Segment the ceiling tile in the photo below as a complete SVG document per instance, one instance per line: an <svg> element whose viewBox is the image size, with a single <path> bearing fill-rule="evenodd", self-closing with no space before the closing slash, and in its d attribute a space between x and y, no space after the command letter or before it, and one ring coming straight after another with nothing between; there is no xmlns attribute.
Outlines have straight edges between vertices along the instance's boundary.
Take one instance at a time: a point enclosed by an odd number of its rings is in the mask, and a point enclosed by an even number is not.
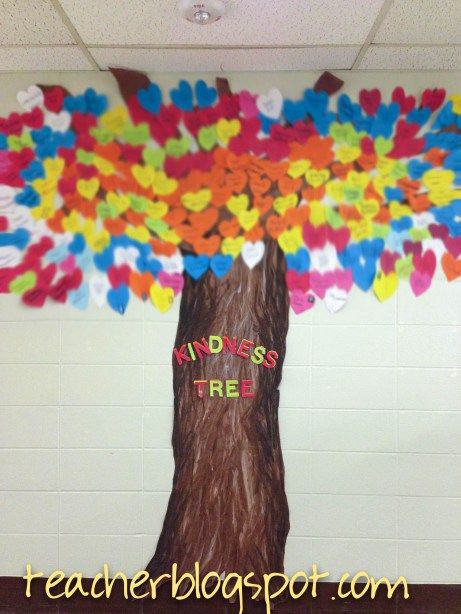
<svg viewBox="0 0 461 614"><path fill-rule="evenodd" d="M0 45L37 44L65 44L74 42L68 30L62 21L59 15L48 0L0 0Z"/></svg>
<svg viewBox="0 0 461 614"><path fill-rule="evenodd" d="M372 45L367 51L359 66L360 69L393 69L397 70L401 69L410 70L461 70L461 47L440 46L434 47L401 47L395 46L389 47Z"/></svg>
<svg viewBox="0 0 461 614"><path fill-rule="evenodd" d="M461 0L394 0L392 5L377 33L374 42L380 43L423 44L438 43L442 44L461 43Z"/></svg>
<svg viewBox="0 0 461 614"><path fill-rule="evenodd" d="M4 72L25 71L77 70L87 70L93 68L81 50L76 46L52 47L41 46L32 48L0 46L0 71Z"/></svg>
<svg viewBox="0 0 461 614"><path fill-rule="evenodd" d="M146 71L165 72L242 71L332 69L350 69L361 47L313 47L301 49L253 49L249 51L245 49L156 49L90 48L91 53L101 68L105 69L111 66L122 67Z"/></svg>
<svg viewBox="0 0 461 614"><path fill-rule="evenodd" d="M384 0L288 0L283 2L228 0L229 12L221 21L208 26L201 26L189 23L179 15L178 0L59 0L86 44L95 45L192 45L201 46L270 45L362 44L366 37L382 5Z"/></svg>

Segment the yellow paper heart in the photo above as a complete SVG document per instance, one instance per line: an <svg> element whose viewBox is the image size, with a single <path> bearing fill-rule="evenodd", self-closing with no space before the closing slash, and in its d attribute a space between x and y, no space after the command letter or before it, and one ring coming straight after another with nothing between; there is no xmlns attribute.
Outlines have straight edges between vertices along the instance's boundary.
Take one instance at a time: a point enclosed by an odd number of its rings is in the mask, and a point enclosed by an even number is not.
<svg viewBox="0 0 461 614"><path fill-rule="evenodd" d="M350 229L351 233L351 237L354 242L359 242L372 236L373 228L371 220L368 218L364 218L359 221L352 221L347 224Z"/></svg>
<svg viewBox="0 0 461 614"><path fill-rule="evenodd" d="M207 207L211 199L212 195L211 191L208 189L202 189L197 192L188 192L182 195L181 200L184 207L191 211L196 212L200 212Z"/></svg>
<svg viewBox="0 0 461 614"><path fill-rule="evenodd" d="M291 177L295 179L300 177L306 173L310 167L311 163L310 160L301 159L299 160L291 161L288 169L287 174Z"/></svg>
<svg viewBox="0 0 461 614"><path fill-rule="evenodd" d="M317 170L311 169L306 172L305 176L306 180L309 184L315 188L319 187L323 184L329 179L330 175L330 171L327 169Z"/></svg>
<svg viewBox="0 0 461 614"><path fill-rule="evenodd" d="M80 214L76 210L72 210L69 215L64 218L62 224L64 229L69 232L75 234L81 232L82 224Z"/></svg>
<svg viewBox="0 0 461 614"><path fill-rule="evenodd" d="M311 201L309 205L310 209L310 215L309 220L312 225L317 226L326 223L326 210L325 206L321 201L315 200L316 201Z"/></svg>
<svg viewBox="0 0 461 614"><path fill-rule="evenodd" d="M344 198L344 183L338 180L330 181L326 184L326 193L331 199L337 203L341 203Z"/></svg>
<svg viewBox="0 0 461 614"><path fill-rule="evenodd" d="M37 220L40 219L48 219L52 217L55 213L55 207L53 202L43 202L40 206L32 208L31 213L32 217Z"/></svg>
<svg viewBox="0 0 461 614"><path fill-rule="evenodd" d="M241 227L246 231L250 229L255 225L259 218L259 212L257 209L253 209L249 211L244 211L238 214L238 219Z"/></svg>
<svg viewBox="0 0 461 614"><path fill-rule="evenodd" d="M227 202L227 208L235 215L239 214L246 210L249 204L249 198L247 194L242 194L240 195L235 195L229 198Z"/></svg>
<svg viewBox="0 0 461 614"><path fill-rule="evenodd" d="M128 226L125 232L128 237L134 240L144 244L148 243L151 237L149 230L144 226Z"/></svg>
<svg viewBox="0 0 461 614"><path fill-rule="evenodd" d="M366 188L370 180L368 173L364 172L350 171L347 175L347 184L354 187Z"/></svg>
<svg viewBox="0 0 461 614"><path fill-rule="evenodd" d="M380 196L384 196L386 187L395 187L395 181L389 177L385 176L379 176L374 178L372 182L374 187Z"/></svg>
<svg viewBox="0 0 461 614"><path fill-rule="evenodd" d="M276 212L280 215L284 215L288 209L296 207L298 203L298 198L297 194L294 193L278 197L274 200L273 207Z"/></svg>
<svg viewBox="0 0 461 614"><path fill-rule="evenodd" d="M454 94L450 96L449 95L449 99L452 103L452 109L454 114L460 115L461 113L461 94Z"/></svg>
<svg viewBox="0 0 461 614"><path fill-rule="evenodd" d="M411 216L412 212L411 208L407 206L401 204L397 201L391 201L389 205L389 211L392 218L398 220L402 218L402 217Z"/></svg>
<svg viewBox="0 0 461 614"><path fill-rule="evenodd" d="M111 237L108 231L104 229L96 232L94 228L92 230L88 229L84 229L83 232L86 241L89 246L94 252L101 253L110 243Z"/></svg>
<svg viewBox="0 0 461 614"><path fill-rule="evenodd" d="M178 186L178 182L174 179L168 178L164 171L155 171L153 180L152 185L157 195L163 196L172 194L176 191Z"/></svg>
<svg viewBox="0 0 461 614"><path fill-rule="evenodd" d="M130 200L128 196L123 194L119 195L113 192L108 192L106 196L106 200L108 204L115 205L119 214L126 212L131 206Z"/></svg>
<svg viewBox="0 0 461 614"><path fill-rule="evenodd" d="M216 124L216 132L220 141L227 145L230 139L239 134L241 130L241 125L239 120L237 119L228 120L222 117Z"/></svg>
<svg viewBox="0 0 461 614"><path fill-rule="evenodd" d="M154 282L150 288L150 297L153 304L161 313L167 312L171 308L173 304L174 298L174 293L173 289L168 287L165 288Z"/></svg>
<svg viewBox="0 0 461 614"><path fill-rule="evenodd" d="M35 179L32 183L34 190L39 193L43 197L54 197L57 187L57 179L52 177L48 177L44 179Z"/></svg>
<svg viewBox="0 0 461 614"><path fill-rule="evenodd" d="M166 230L160 231L158 232L158 236L164 241L171 244L178 245L180 244L182 240L179 236L174 229L169 228Z"/></svg>
<svg viewBox="0 0 461 614"><path fill-rule="evenodd" d="M49 177L55 178L55 179L60 177L65 167L65 162L63 158L58 157L56 158L48 158L44 160L43 165L45 172L46 176Z"/></svg>
<svg viewBox="0 0 461 614"><path fill-rule="evenodd" d="M243 245L245 241L244 237L239 236L238 238L227 237L222 241L221 248L221 252L225 255L231 255L235 259L240 253L242 249Z"/></svg>
<svg viewBox="0 0 461 614"><path fill-rule="evenodd" d="M155 170L148 166L144 166L136 164L132 166L131 171L134 177L140 186L146 189L152 185L154 178L155 174Z"/></svg>
<svg viewBox="0 0 461 614"><path fill-rule="evenodd" d="M280 234L278 238L278 242L280 247L284 253L296 253L303 244L301 232L301 227L295 227L289 230L286 230Z"/></svg>
<svg viewBox="0 0 461 614"><path fill-rule="evenodd" d="M382 302L390 298L395 292L398 286L398 277L394 271L386 275L381 271L379 271L376 276L373 283L373 289L378 299Z"/></svg>
<svg viewBox="0 0 461 614"><path fill-rule="evenodd" d="M460 190L457 191L449 187L444 188L442 187L438 189L429 190L428 197L431 202L432 203L438 206L442 206L448 204L453 200L460 198Z"/></svg>
<svg viewBox="0 0 461 614"><path fill-rule="evenodd" d="M380 209L380 205L376 199L367 199L358 204L357 207L358 210L363 217L372 218L378 213Z"/></svg>
<svg viewBox="0 0 461 614"><path fill-rule="evenodd" d="M115 168L113 164L107 160L96 155L93 161L93 165L97 168L102 175L107 176L114 174Z"/></svg>
<svg viewBox="0 0 461 614"><path fill-rule="evenodd" d="M97 193L99 189L100 185L99 180L95 177L88 180L81 179L77 181L77 190L80 195L87 200L91 200Z"/></svg>
<svg viewBox="0 0 461 614"><path fill-rule="evenodd" d="M432 169L425 172L422 177L422 182L425 187L430 191L434 190L438 190L442 188L447 188L452 186L455 176L454 172L450 170Z"/></svg>
<svg viewBox="0 0 461 614"><path fill-rule="evenodd" d="M121 134L125 125L128 121L128 113L126 107L122 106L116 106L102 115L100 119L101 126L106 130L114 134Z"/></svg>
<svg viewBox="0 0 461 614"><path fill-rule="evenodd" d="M379 174L380 175L385 177L389 175L393 170L395 166L396 161L390 158L383 156L379 156L377 161L376 168Z"/></svg>
<svg viewBox="0 0 461 614"><path fill-rule="evenodd" d="M358 147L349 146L345 145L341 145L336 152L336 156L339 161L343 164L347 164L359 158L362 152L360 148Z"/></svg>
<svg viewBox="0 0 461 614"><path fill-rule="evenodd" d="M165 202L161 201L149 201L147 205L146 212L151 219L158 220L162 218L167 214L168 210L168 206Z"/></svg>

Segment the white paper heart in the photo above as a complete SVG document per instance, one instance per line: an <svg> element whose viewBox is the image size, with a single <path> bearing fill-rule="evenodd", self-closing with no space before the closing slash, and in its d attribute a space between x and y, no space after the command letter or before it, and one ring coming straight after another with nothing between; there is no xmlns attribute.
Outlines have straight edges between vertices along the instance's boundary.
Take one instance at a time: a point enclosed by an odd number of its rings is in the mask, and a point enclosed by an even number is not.
<svg viewBox="0 0 461 614"><path fill-rule="evenodd" d="M136 268L136 261L139 256L139 251L134 247L122 248L124 247L117 247L114 251L114 260L116 267L125 264L129 264L133 269Z"/></svg>
<svg viewBox="0 0 461 614"><path fill-rule="evenodd" d="M4 212L13 204L16 193L15 189L9 186L5 185L0 185L0 211Z"/></svg>
<svg viewBox="0 0 461 614"><path fill-rule="evenodd" d="M161 263L164 271L169 274L177 273L182 274L184 269L183 259L181 253L177 253L171 257L161 256L156 257Z"/></svg>
<svg viewBox="0 0 461 614"><path fill-rule="evenodd" d="M7 215L9 226L11 230L15 230L19 228L24 228L30 230L32 230L37 223L37 221L33 219L28 208L19 206L12 209Z"/></svg>
<svg viewBox="0 0 461 614"><path fill-rule="evenodd" d="M95 274L90 277L89 282L90 295L95 304L100 308L101 308L105 305L106 301L107 294L111 286L107 276L99 274Z"/></svg>
<svg viewBox="0 0 461 614"><path fill-rule="evenodd" d="M12 267L16 266L21 263L22 257L22 252L15 247L9 246L0 247L0 269L8 267Z"/></svg>
<svg viewBox="0 0 461 614"><path fill-rule="evenodd" d="M66 132L71 124L72 118L70 114L66 111L62 111L58 114L50 112L45 115L45 124L50 127L53 131L58 132Z"/></svg>
<svg viewBox="0 0 461 614"><path fill-rule="evenodd" d="M257 98L256 104L259 111L265 116L271 119L278 119L281 114L283 106L283 97L280 91L276 87L269 90L268 95L259 95Z"/></svg>
<svg viewBox="0 0 461 614"><path fill-rule="evenodd" d="M265 246L263 241L258 241L254 243L248 241L244 243L242 248L241 255L244 262L250 269L253 269L261 260L264 254Z"/></svg>
<svg viewBox="0 0 461 614"><path fill-rule="evenodd" d="M42 90L36 85L32 85L27 88L28 89L23 91L19 91L17 95L17 99L22 108L23 108L27 111L30 111L36 107L41 107L44 103L44 95Z"/></svg>
<svg viewBox="0 0 461 614"><path fill-rule="evenodd" d="M331 314L336 313L345 307L347 300L348 295L346 291L341 289L336 286L332 286L326 291L324 300L326 307Z"/></svg>
<svg viewBox="0 0 461 614"><path fill-rule="evenodd" d="M335 270L338 266L337 252L334 246L330 244L326 244L323 248L310 250L311 270L317 271L322 273Z"/></svg>

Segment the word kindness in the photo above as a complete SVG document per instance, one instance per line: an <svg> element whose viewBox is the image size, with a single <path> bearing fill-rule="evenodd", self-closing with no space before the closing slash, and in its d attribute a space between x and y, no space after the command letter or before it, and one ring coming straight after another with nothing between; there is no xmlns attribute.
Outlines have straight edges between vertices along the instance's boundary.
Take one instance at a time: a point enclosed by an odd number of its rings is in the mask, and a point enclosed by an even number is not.
<svg viewBox="0 0 461 614"><path fill-rule="evenodd" d="M256 365L262 365L269 369L274 367L278 358L278 353L274 350L267 351L265 347L245 338L239 341L234 337L211 335L207 339L203 337L200 341L195 341L183 344L178 348L173 348L173 355L178 365L204 359L204 357L221 353L238 356L242 359L249 359ZM204 398L207 393L210 397L243 398L251 398L255 397L254 381L250 379L244 379L240 381L235 379L228 379L223 382L219 379L211 380L194 380L193 384L199 398Z"/></svg>

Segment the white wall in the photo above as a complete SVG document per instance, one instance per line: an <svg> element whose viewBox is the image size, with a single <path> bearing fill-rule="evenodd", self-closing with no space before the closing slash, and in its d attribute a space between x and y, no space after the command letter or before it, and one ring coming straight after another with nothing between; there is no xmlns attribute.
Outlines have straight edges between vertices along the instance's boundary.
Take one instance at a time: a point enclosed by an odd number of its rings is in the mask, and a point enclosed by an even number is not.
<svg viewBox="0 0 461 614"><path fill-rule="evenodd" d="M461 380L459 369L460 344L461 283L446 283L440 276L427 294L416 300L405 285L392 300L380 306L374 297L355 289L344 312L331 316L321 304L307 314L292 317L282 387L280 416L291 518L286 563L288 573L309 568L314 560L336 580L342 572L363 569L374 575L405 575L410 582L453 583L461 578L460 543L461 489L460 418ZM22 307L16 297L0 296L0 575L23 575L26 561L45 572L59 568L94 575L106 560L112 568L130 573L142 568L153 553L169 494L173 468L170 440L172 411L170 352L173 346L178 309L161 317L151 306L133 301L124 317L93 307L83 314L66 306L50 305L38 311ZM397 83L418 94L426 86L443 85L452 92L461 90L460 73L362 73L345 73L346 91L379 85L386 96ZM31 83L59 82L76 92L90 84L117 97L110 75L56 74L1 76L0 112L14 110L16 90ZM285 94L294 95L315 81L315 74L266 74L230 76L235 89L251 86L259 92L277 84ZM170 86L177 77L162 76L161 83Z"/></svg>

